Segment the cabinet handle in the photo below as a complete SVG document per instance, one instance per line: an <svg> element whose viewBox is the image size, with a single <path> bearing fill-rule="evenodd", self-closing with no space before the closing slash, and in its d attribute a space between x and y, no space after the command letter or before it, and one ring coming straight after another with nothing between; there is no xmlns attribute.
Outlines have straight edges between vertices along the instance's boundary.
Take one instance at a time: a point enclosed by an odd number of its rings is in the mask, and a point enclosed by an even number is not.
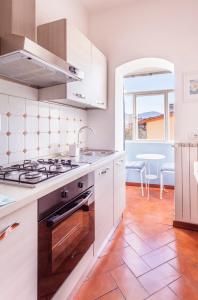
<svg viewBox="0 0 198 300"><path fill-rule="evenodd" d="M16 222L14 223L13 224L9 226L4 230L0 233L0 240L2 240L6 238L7 238L8 234L15 230L15 229L21 224Z"/></svg>
<svg viewBox="0 0 198 300"><path fill-rule="evenodd" d="M119 162L116 162L116 165L120 165L119 166L123 164L124 160L120 160Z"/></svg>
<svg viewBox="0 0 198 300"><path fill-rule="evenodd" d="M102 105L106 104L103 102L97 102L97 104Z"/></svg>
<svg viewBox="0 0 198 300"><path fill-rule="evenodd" d="M103 175L107 173L108 169L109 170L111 169L107 168L99 172L99 175Z"/></svg>
<svg viewBox="0 0 198 300"><path fill-rule="evenodd" d="M82 99L86 99L86 96L79 93L74 93L75 96L81 98Z"/></svg>

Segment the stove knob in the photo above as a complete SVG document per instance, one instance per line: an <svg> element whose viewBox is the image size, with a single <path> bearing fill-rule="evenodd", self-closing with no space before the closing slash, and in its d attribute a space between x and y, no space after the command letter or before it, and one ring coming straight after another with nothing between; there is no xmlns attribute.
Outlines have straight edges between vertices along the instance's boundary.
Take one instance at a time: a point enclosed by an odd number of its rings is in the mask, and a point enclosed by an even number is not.
<svg viewBox="0 0 198 300"><path fill-rule="evenodd" d="M70 166L72 162L71 160L67 160L67 162Z"/></svg>
<svg viewBox="0 0 198 300"><path fill-rule="evenodd" d="M84 186L83 182L78 182L78 186L79 188L83 188L83 184Z"/></svg>
<svg viewBox="0 0 198 300"><path fill-rule="evenodd" d="M67 198L68 191L67 190L63 190L62 192L61 190L61 197L63 198Z"/></svg>

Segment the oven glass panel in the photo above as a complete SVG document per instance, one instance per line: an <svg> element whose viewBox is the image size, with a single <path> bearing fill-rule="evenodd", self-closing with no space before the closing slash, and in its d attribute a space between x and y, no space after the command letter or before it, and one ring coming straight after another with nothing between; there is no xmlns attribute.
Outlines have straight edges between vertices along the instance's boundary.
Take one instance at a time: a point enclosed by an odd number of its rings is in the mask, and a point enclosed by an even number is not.
<svg viewBox="0 0 198 300"><path fill-rule="evenodd" d="M52 226L48 225L47 218L39 222L38 243L38 299L47 300L51 299L60 286L73 270L92 244L93 244L95 236L94 205L94 193L85 204L66 218ZM64 211L60 211L60 214L64 213Z"/></svg>
<svg viewBox="0 0 198 300"><path fill-rule="evenodd" d="M59 266L70 256L74 257L74 256L78 254L77 247L80 242L82 242L89 232L90 223L89 218L89 214L82 209L78 211L73 214L67 219L62 222L58 225L52 230L52 253L51 257L52 261L51 263L52 267L52 272L56 271Z"/></svg>

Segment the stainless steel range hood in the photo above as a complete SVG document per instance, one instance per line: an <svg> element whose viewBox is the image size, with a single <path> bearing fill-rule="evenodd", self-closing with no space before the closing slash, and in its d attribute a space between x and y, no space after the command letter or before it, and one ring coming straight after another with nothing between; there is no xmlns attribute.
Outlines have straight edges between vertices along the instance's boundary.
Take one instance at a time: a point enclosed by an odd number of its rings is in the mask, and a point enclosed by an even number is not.
<svg viewBox="0 0 198 300"><path fill-rule="evenodd" d="M83 72L74 67L52 53L31 40L25 37L16 35L8 35L1 38L0 41L1 48L0 55L0 75L10 79L24 84L32 87L39 88L48 87L74 81L83 80Z"/></svg>

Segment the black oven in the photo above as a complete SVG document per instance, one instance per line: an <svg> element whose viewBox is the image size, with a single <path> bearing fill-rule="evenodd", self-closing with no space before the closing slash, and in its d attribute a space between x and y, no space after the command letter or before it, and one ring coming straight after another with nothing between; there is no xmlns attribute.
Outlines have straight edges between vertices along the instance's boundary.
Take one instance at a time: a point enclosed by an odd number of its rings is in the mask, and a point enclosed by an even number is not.
<svg viewBox="0 0 198 300"><path fill-rule="evenodd" d="M51 299L60 286L72 271L89 248L93 244L95 236L94 223L95 223L94 218L95 213L94 208L94 176L92 172L43 197L38 200L38 279L38 299L46 300Z"/></svg>

